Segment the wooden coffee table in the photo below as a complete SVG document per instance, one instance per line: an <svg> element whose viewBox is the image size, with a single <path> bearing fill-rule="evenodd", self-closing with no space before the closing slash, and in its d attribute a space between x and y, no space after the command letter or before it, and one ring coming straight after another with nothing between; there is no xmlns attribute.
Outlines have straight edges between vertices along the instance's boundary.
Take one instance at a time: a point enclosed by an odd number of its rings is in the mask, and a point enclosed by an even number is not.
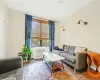
<svg viewBox="0 0 100 80"><path fill-rule="evenodd" d="M63 68L64 71L64 68L63 61L61 60L66 59L54 53L50 52L43 52L43 61L44 59L46 63L47 63L51 70L51 75L53 71L58 68Z"/></svg>

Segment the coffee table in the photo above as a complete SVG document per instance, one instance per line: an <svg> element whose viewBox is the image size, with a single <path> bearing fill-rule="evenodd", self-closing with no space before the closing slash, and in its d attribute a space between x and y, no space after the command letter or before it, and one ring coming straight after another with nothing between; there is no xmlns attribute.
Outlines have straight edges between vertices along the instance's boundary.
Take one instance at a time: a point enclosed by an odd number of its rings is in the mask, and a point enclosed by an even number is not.
<svg viewBox="0 0 100 80"><path fill-rule="evenodd" d="M52 52L43 52L43 61L44 59L46 63L47 63L51 70L51 75L53 71L58 68L63 68L64 71L64 68L63 61L61 60L66 59Z"/></svg>

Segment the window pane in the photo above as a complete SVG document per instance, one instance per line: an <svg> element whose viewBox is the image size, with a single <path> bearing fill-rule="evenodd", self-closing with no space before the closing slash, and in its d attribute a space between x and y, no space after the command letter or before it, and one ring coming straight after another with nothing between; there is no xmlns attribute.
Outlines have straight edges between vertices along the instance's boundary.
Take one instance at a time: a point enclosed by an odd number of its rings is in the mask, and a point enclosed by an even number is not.
<svg viewBox="0 0 100 80"><path fill-rule="evenodd" d="M40 37L40 23L33 21L32 24L32 37Z"/></svg>
<svg viewBox="0 0 100 80"><path fill-rule="evenodd" d="M32 46L40 46L41 45L41 46L49 46L49 26L48 23L42 23L41 21L39 22L38 21L34 21L32 22ZM42 33L40 34L40 33ZM41 35L41 36L40 36Z"/></svg>
<svg viewBox="0 0 100 80"><path fill-rule="evenodd" d="M32 46L40 46L40 40L38 39L32 39Z"/></svg>
<svg viewBox="0 0 100 80"><path fill-rule="evenodd" d="M49 25L47 24L42 23L42 38L49 38Z"/></svg>
<svg viewBox="0 0 100 80"><path fill-rule="evenodd" d="M49 40L42 40L42 46L49 46Z"/></svg>

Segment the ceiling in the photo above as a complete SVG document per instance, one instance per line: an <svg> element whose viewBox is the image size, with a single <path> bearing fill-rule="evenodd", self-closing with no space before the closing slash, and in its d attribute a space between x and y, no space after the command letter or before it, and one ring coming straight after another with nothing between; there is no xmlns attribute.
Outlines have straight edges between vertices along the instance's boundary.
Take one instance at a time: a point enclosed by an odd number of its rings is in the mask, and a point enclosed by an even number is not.
<svg viewBox="0 0 100 80"><path fill-rule="evenodd" d="M63 18L68 16L72 14L72 13L76 11L82 7L86 4L90 2L91 1L93 0L5 0L5 2L8 7L8 8L23 12L27 14L31 14L30 15L46 19L50 20L59 21L63 19Z"/></svg>

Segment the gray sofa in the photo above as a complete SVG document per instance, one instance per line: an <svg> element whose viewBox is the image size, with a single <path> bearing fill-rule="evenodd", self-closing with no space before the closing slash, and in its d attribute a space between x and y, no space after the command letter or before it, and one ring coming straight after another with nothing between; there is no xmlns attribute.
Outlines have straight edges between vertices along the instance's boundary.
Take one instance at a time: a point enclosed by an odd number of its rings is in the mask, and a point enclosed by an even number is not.
<svg viewBox="0 0 100 80"><path fill-rule="evenodd" d="M9 80L8 78L12 79L11 78L11 77L15 78L13 79L12 80L23 80L23 63L21 58L13 58L11 59L1 59L0 62L0 80L4 79L7 80L5 79Z"/></svg>
<svg viewBox="0 0 100 80"><path fill-rule="evenodd" d="M59 50L57 49L55 50L54 48L53 52L56 53L56 54L61 56L65 58L63 61L73 67L74 67L74 71L75 71L77 70L75 69L80 70L86 67L87 63L86 64L87 60L86 61L87 57L86 52L87 48L77 46L63 45L63 50Z"/></svg>

